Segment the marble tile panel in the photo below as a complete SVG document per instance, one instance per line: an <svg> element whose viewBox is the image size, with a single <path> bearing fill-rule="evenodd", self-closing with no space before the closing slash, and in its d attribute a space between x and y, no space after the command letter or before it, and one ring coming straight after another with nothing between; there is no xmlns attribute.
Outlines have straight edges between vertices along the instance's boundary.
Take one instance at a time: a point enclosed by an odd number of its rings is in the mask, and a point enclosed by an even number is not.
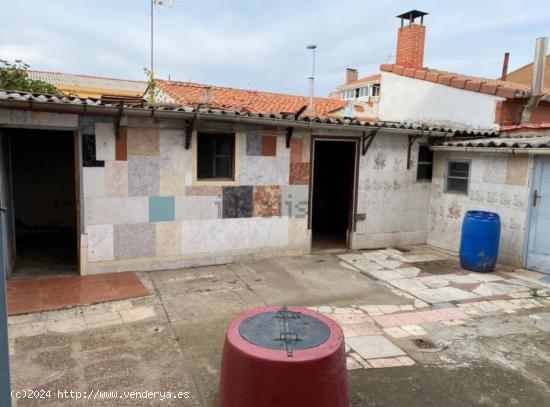
<svg viewBox="0 0 550 407"><path fill-rule="evenodd" d="M128 154L127 149L128 131L126 127L121 127L118 138L115 138L115 159L118 161L127 161Z"/></svg>
<svg viewBox="0 0 550 407"><path fill-rule="evenodd" d="M87 225L85 230L86 230L88 242L88 261L103 261L112 260L114 255L113 237L114 237L112 225Z"/></svg>
<svg viewBox="0 0 550 407"><path fill-rule="evenodd" d="M83 194L84 198L91 197L102 197L106 196L106 184L105 167L84 167L82 172Z"/></svg>
<svg viewBox="0 0 550 407"><path fill-rule="evenodd" d="M82 135L82 159L83 167L104 167L104 161L98 161L96 158L96 144L95 135L91 134Z"/></svg>
<svg viewBox="0 0 550 407"><path fill-rule="evenodd" d="M282 200L281 204L282 206L281 211L283 216L287 216L295 218L303 218L307 217L308 210L309 190L308 186L296 185L285 185L282 189Z"/></svg>
<svg viewBox="0 0 550 407"><path fill-rule="evenodd" d="M281 196L282 188L279 186L255 186L253 192L253 217L264 217L281 216Z"/></svg>
<svg viewBox="0 0 550 407"><path fill-rule="evenodd" d="M294 185L309 185L310 167L310 163L304 162L291 162L289 172L289 184Z"/></svg>
<svg viewBox="0 0 550 407"><path fill-rule="evenodd" d="M128 139L127 143L128 153L129 156L159 156L160 151L159 140L159 128L128 128Z"/></svg>
<svg viewBox="0 0 550 407"><path fill-rule="evenodd" d="M96 159L105 161L110 160L115 160L115 128L114 124L110 123L104 123L97 122L95 125L96 156Z"/></svg>
<svg viewBox="0 0 550 407"><path fill-rule="evenodd" d="M222 217L222 198L216 195L214 196L192 196L176 197L176 220L188 220L211 219L217 219Z"/></svg>
<svg viewBox="0 0 550 407"><path fill-rule="evenodd" d="M303 138L293 137L291 138L290 147L290 162L293 163L303 162Z"/></svg>
<svg viewBox="0 0 550 407"><path fill-rule="evenodd" d="M256 132L246 133L246 156L258 156L262 155L262 136Z"/></svg>
<svg viewBox="0 0 550 407"><path fill-rule="evenodd" d="M222 197L222 186L185 186L185 196L215 196Z"/></svg>
<svg viewBox="0 0 550 407"><path fill-rule="evenodd" d="M158 195L159 191L160 178L159 157L130 156L128 160L128 187L130 196L154 196Z"/></svg>
<svg viewBox="0 0 550 407"><path fill-rule="evenodd" d="M196 150L191 148L187 150L183 147L179 145L172 146L171 155L171 170L176 172L183 173L187 172L192 173L193 161L193 155Z"/></svg>
<svg viewBox="0 0 550 407"><path fill-rule="evenodd" d="M261 155L264 156L276 156L277 154L277 136L266 135L262 135L262 146Z"/></svg>
<svg viewBox="0 0 550 407"><path fill-rule="evenodd" d="M175 197L149 197L149 222L171 222L175 220Z"/></svg>
<svg viewBox="0 0 550 407"><path fill-rule="evenodd" d="M156 225L153 223L141 223L137 224L128 224L114 225L114 255L115 259L133 259L154 257L156 252Z"/></svg>
<svg viewBox="0 0 550 407"><path fill-rule="evenodd" d="M106 197L123 197L128 196L128 165L127 161L107 161L105 164L105 179Z"/></svg>
<svg viewBox="0 0 550 407"><path fill-rule="evenodd" d="M185 130L169 129L161 129L160 132L159 148L160 160L160 169L169 171L172 170L173 161L175 157L173 153L175 151L179 151L184 150L185 136Z"/></svg>
<svg viewBox="0 0 550 407"><path fill-rule="evenodd" d="M252 216L253 208L253 186L239 186L237 187L223 187L223 195L222 214L223 218L246 218Z"/></svg>
<svg viewBox="0 0 550 407"><path fill-rule="evenodd" d="M181 234L182 228L180 222L158 222L156 225L156 252L157 256L169 256L181 254Z"/></svg>
<svg viewBox="0 0 550 407"><path fill-rule="evenodd" d="M172 171L167 171L160 169L160 181L159 192L161 196L181 196L185 195L185 176L184 174Z"/></svg>
<svg viewBox="0 0 550 407"><path fill-rule="evenodd" d="M148 197L111 197L107 198L84 198L84 220L86 225L105 224L138 223L147 222L149 214L148 207Z"/></svg>
<svg viewBox="0 0 550 407"><path fill-rule="evenodd" d="M240 167L240 183L243 185L283 185L288 184L289 174L289 165L288 158L257 156L245 156L241 158Z"/></svg>

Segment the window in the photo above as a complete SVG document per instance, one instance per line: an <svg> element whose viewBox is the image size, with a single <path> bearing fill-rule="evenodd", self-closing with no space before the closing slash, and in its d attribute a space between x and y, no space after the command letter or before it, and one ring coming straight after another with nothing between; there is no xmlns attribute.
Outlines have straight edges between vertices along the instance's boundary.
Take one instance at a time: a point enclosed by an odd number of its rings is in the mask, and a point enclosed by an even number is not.
<svg viewBox="0 0 550 407"><path fill-rule="evenodd" d="M431 181L432 177L433 159L433 152L430 150L429 145L424 144L420 144L419 147L418 157L417 176L417 181Z"/></svg>
<svg viewBox="0 0 550 407"><path fill-rule="evenodd" d="M359 97L364 98L369 96L369 87L361 87L363 88L359 88Z"/></svg>
<svg viewBox="0 0 550 407"><path fill-rule="evenodd" d="M206 133L198 133L197 138L197 179L234 179L234 152L235 138L234 134Z"/></svg>
<svg viewBox="0 0 550 407"><path fill-rule="evenodd" d="M470 161L458 160L453 161L449 161L448 164L446 182L446 192L461 194L468 194L469 185L470 165Z"/></svg>
<svg viewBox="0 0 550 407"><path fill-rule="evenodd" d="M380 84L374 84L372 87L372 96L379 96L380 94Z"/></svg>

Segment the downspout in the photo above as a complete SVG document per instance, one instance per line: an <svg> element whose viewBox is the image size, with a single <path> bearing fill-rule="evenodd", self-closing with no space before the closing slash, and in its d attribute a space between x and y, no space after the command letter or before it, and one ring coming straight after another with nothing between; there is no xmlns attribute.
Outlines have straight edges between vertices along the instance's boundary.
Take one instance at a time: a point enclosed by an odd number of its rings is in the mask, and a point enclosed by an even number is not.
<svg viewBox="0 0 550 407"><path fill-rule="evenodd" d="M533 66L533 73L531 89L531 95L527 103L524 107L522 112L521 119L522 124L531 122L533 112L538 105L543 95L544 79L547 45L547 37L539 37L536 41L535 54Z"/></svg>

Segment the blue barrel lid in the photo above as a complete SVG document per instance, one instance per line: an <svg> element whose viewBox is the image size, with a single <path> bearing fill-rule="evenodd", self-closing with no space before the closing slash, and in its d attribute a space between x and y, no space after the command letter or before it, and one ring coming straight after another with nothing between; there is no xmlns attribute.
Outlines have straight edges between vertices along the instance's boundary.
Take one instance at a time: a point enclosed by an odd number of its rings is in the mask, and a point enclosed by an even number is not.
<svg viewBox="0 0 550 407"><path fill-rule="evenodd" d="M466 212L466 217L475 218L481 220L500 220L500 218L498 214L493 212L476 210L471 210Z"/></svg>

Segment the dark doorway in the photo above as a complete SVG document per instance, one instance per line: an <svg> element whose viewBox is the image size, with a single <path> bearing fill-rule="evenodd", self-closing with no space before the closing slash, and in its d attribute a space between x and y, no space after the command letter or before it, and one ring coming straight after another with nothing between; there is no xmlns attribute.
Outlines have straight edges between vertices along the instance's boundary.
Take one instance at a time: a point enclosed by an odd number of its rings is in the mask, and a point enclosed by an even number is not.
<svg viewBox="0 0 550 407"><path fill-rule="evenodd" d="M15 222L15 266L12 277L47 276L78 273L76 192L75 161L75 142L74 133L70 132L20 129L12 129L4 133L8 135L11 149L11 200Z"/></svg>
<svg viewBox="0 0 550 407"><path fill-rule="evenodd" d="M312 200L312 248L317 251L324 250L339 250L347 248L348 231L352 224L351 221L354 198L356 141L336 141L315 139L314 145L313 191Z"/></svg>

